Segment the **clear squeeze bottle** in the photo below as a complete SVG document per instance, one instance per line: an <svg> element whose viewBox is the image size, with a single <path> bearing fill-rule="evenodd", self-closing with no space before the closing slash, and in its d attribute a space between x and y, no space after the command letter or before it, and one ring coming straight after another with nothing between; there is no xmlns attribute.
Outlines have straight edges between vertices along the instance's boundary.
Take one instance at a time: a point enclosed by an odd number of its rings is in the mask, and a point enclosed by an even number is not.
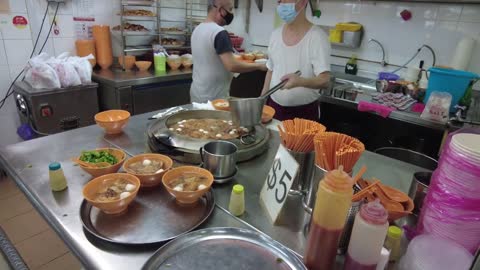
<svg viewBox="0 0 480 270"><path fill-rule="evenodd" d="M381 256L381 252L388 228L388 213L378 199L365 205L364 204L356 216L345 262L344 270L375 270Z"/></svg>
<svg viewBox="0 0 480 270"><path fill-rule="evenodd" d="M309 270L328 270L335 269L335 261L339 239L342 233L349 208L350 208L353 194L353 179L344 171L342 165L340 168L327 173L324 178L320 183L318 189L308 237L306 250L304 259L306 265Z"/></svg>

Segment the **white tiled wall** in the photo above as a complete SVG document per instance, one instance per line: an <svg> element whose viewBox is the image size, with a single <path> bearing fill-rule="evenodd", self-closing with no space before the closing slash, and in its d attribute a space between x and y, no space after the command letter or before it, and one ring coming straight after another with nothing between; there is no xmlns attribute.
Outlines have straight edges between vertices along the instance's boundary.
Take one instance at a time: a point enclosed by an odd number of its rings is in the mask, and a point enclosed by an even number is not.
<svg viewBox="0 0 480 270"><path fill-rule="evenodd" d="M386 47L388 63L402 64L423 44L430 44L437 51L438 64L448 64L457 43L464 36L472 36L479 40L469 67L470 71L480 72L480 5L447 5L391 2L353 1L321 1L322 18L313 20L316 24L332 26L338 22L355 21L364 24L366 31L361 49L351 50L338 48L333 50L333 54L347 56L355 52L360 58L379 60L381 53L378 47L365 43L370 37L380 40ZM26 62L40 27L43 14L47 4L46 0L9 0L11 10L9 14L0 14L0 98L3 96L11 82L23 68ZM245 44L253 43L267 45L273 25L276 1L264 1L264 11L260 14L256 8L254 0L249 11L245 0L239 0L240 6L235 12L236 17L232 25L226 28L230 31L245 36ZM52 35L46 45L44 51L57 55L65 51L74 52L74 31L72 2L78 0L71 0L65 5L61 5L58 12L57 23L60 31L59 35ZM19 123L13 100L9 100L7 106L0 111L0 146L18 141L15 131ZM97 24L119 25L119 12L120 0L95 0L95 18ZM24 29L15 28L11 22L13 17L18 15L26 17L30 24ZM49 15L41 34L40 43L44 41L54 13L54 8L50 6ZM379 65L359 62L360 70L374 73L382 69ZM405 22L400 19L399 14L404 9L412 10L413 16L411 21ZM420 59L426 60L427 64L431 63L429 51L420 53L417 63ZM248 35L243 27L248 13L250 12L250 32ZM346 60L339 58L332 58L333 63L344 65ZM113 53L120 53L118 41L113 43Z"/></svg>
<svg viewBox="0 0 480 270"><path fill-rule="evenodd" d="M428 44L435 50L437 57L437 64L444 65L449 65L458 41L467 35L475 38L478 42L470 64L469 70L480 74L480 5L444 4L414 3L359 1L320 1L321 17L311 20L316 24L334 27L335 23L352 21L362 23L366 29L362 45L359 49L353 49L333 48L332 54L350 57L354 53L360 58L377 61L381 60L381 50L377 45L366 43L371 37L378 40L385 46L388 62L393 64L402 65L413 55L422 44ZM266 8L262 14L258 13L256 5L252 3L250 32L253 42L262 45L268 45L268 36L273 27L273 13L276 5L267 3ZM371 71L371 75L383 69L380 65L359 62L359 68L364 71ZM432 58L428 50L423 50L412 63L418 64L420 60L425 60L428 67L432 64ZM398 14L405 9L410 10L414 17L409 21L403 21ZM341 65L345 65L346 59L332 57L332 62Z"/></svg>
<svg viewBox="0 0 480 270"><path fill-rule="evenodd" d="M9 0L10 6L10 13L6 14L0 14L0 99L3 98L11 82L24 67L28 59L37 35L39 31L45 9L47 5L47 1L43 0ZM59 31L58 35L52 33L43 50L51 55L58 55L63 52L75 53L75 37L73 19L73 10L72 5L75 0L71 0L66 3L60 5L57 15L57 24ZM17 142L21 140L16 134L16 130L20 123L13 99L9 99L5 107L0 110L0 146ZM119 23L116 14L119 10L120 0L95 0L95 18L97 23L112 25ZM55 10L55 5L51 3L48 15L43 28L37 49L38 52L46 37L52 21ZM13 16L24 16L28 21L27 27L22 29L16 28L12 23Z"/></svg>

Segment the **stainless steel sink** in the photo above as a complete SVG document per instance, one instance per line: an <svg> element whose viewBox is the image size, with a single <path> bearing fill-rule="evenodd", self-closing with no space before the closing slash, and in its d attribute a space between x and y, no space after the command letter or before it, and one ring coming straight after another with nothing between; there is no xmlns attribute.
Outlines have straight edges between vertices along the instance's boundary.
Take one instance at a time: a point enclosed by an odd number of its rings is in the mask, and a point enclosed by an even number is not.
<svg viewBox="0 0 480 270"><path fill-rule="evenodd" d="M351 75L333 72L332 75L333 78L331 82L334 83L331 87L330 91L324 92L323 93L330 96L351 101L356 101L358 94L372 92L376 92L375 80L358 76Z"/></svg>

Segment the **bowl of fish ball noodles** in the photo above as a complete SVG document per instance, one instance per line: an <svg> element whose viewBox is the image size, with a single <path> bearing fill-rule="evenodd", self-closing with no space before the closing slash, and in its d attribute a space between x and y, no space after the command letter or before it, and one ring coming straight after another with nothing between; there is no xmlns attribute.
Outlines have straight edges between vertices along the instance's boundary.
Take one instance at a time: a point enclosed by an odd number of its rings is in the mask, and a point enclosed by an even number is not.
<svg viewBox="0 0 480 270"><path fill-rule="evenodd" d="M213 175L209 171L202 168L191 166L182 166L170 170L163 175L162 182L167 190L176 200L180 204L194 204L210 189L214 179Z"/></svg>
<svg viewBox="0 0 480 270"><path fill-rule="evenodd" d="M141 183L141 187L153 187L158 185L161 183L163 175L172 168L173 164L172 159L165 155L148 153L146 154L141 154L133 157L127 160L123 165L123 170L128 173L134 175L139 178Z"/></svg>
<svg viewBox="0 0 480 270"><path fill-rule="evenodd" d="M140 180L134 175L123 173L111 173L113 174L108 174L95 178L86 184L83 189L83 195L86 201L87 201L95 207L99 208L103 212L107 214L118 214L127 210L129 204L133 201L137 194L140 187Z"/></svg>

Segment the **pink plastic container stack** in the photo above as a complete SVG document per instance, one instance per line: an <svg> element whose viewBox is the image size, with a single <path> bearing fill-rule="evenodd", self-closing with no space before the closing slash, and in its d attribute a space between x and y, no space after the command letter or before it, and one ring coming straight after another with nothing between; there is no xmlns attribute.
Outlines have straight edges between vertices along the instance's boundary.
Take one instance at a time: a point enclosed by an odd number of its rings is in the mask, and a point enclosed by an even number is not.
<svg viewBox="0 0 480 270"><path fill-rule="evenodd" d="M433 174L429 190L422 208L418 225L418 232L431 234L454 241L461 245L474 254L480 246L480 130L472 130L470 131L463 131L450 135L440 159L439 166Z"/></svg>

